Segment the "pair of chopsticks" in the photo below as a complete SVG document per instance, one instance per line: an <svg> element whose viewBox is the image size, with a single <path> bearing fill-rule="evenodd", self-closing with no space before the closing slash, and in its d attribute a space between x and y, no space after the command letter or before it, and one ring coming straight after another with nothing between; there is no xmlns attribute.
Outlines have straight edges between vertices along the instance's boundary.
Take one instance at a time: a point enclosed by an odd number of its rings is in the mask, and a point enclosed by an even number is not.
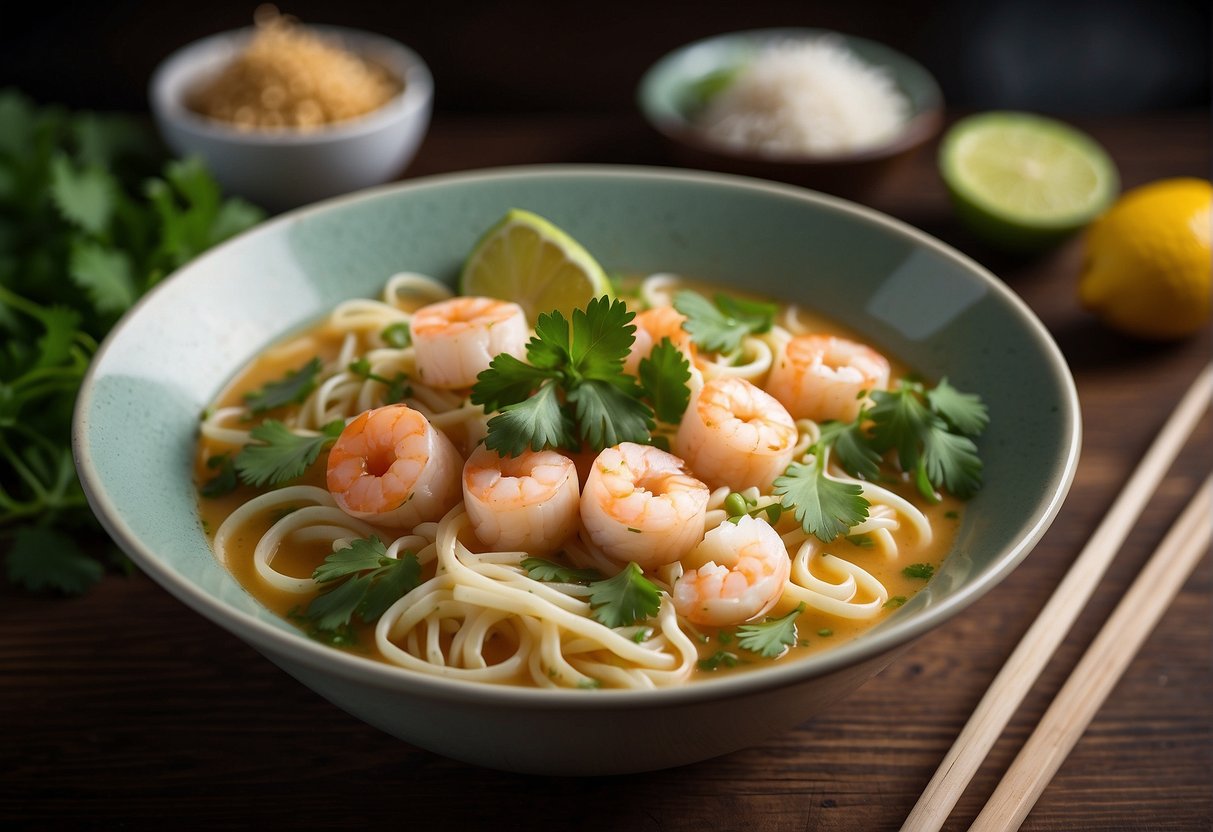
<svg viewBox="0 0 1213 832"><path fill-rule="evenodd" d="M991 685L905 821L901 832L933 832L941 828L968 783L1086 604L1111 561L1213 397L1213 365L1202 372L1172 414L1101 523ZM1194 496L1098 634L971 827L970 832L1017 829L1210 544L1213 533L1213 480L1211 476Z"/></svg>

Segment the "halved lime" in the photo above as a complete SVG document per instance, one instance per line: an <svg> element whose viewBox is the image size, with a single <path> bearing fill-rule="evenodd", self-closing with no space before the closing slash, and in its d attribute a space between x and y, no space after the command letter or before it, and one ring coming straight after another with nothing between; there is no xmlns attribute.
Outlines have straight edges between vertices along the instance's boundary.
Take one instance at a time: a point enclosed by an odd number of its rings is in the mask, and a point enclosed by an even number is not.
<svg viewBox="0 0 1213 832"><path fill-rule="evenodd" d="M966 117L952 126L942 141L939 158L940 172L951 194L958 218L980 237L1001 248L1023 251L1038 250L1057 242L1081 228L1105 210L1118 192L1119 180L1113 160L1091 137L1060 121L1028 113L997 111Z"/></svg>
<svg viewBox="0 0 1213 832"><path fill-rule="evenodd" d="M460 278L460 289L463 294L484 296L513 301L521 305L533 323L538 314L558 310L568 316L574 308L584 307L594 297L612 294L610 282L602 268L578 242L544 218L525 210L512 209L480 239L467 259Z"/></svg>

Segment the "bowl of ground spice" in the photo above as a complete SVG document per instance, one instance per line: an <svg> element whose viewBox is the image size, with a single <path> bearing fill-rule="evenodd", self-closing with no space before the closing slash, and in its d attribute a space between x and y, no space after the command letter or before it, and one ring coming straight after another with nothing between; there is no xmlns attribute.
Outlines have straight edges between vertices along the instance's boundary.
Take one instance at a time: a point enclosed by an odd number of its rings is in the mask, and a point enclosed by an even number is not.
<svg viewBox="0 0 1213 832"><path fill-rule="evenodd" d="M265 9L259 10L254 27L210 36L172 53L156 70L150 82L151 109L164 139L176 154L202 156L225 189L272 210L283 210L389 181L400 175L413 158L428 128L433 96L433 80L423 60L404 45L377 34L339 27L307 25Z"/></svg>
<svg viewBox="0 0 1213 832"><path fill-rule="evenodd" d="M943 121L943 97L931 73L911 58L874 41L819 29L785 28L729 33L694 42L669 53L650 68L641 81L638 93L639 106L652 127L664 138L674 159L685 166L726 171L788 182L860 200L874 194L903 162L938 133Z"/></svg>

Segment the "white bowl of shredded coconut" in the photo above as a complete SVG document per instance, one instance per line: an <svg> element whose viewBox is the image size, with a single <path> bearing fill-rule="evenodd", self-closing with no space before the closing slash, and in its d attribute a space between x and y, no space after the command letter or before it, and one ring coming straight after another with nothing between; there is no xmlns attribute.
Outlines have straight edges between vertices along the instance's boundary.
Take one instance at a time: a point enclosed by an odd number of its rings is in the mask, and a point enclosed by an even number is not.
<svg viewBox="0 0 1213 832"><path fill-rule="evenodd" d="M155 71L150 84L151 109L165 142L176 154L201 156L224 188L272 210L282 210L387 182L399 175L414 157L429 126L434 81L419 55L394 40L367 32L330 26L302 26L287 18L259 19L256 27L214 35L189 45L170 55Z"/></svg>
<svg viewBox="0 0 1213 832"><path fill-rule="evenodd" d="M640 106L653 126L668 139L678 160L690 166L726 170L794 182L848 195L866 194L901 160L938 132L942 119L942 96L933 78L919 63L881 44L832 32L810 29L771 29L720 35L679 48L654 65L642 80L639 92Z"/></svg>

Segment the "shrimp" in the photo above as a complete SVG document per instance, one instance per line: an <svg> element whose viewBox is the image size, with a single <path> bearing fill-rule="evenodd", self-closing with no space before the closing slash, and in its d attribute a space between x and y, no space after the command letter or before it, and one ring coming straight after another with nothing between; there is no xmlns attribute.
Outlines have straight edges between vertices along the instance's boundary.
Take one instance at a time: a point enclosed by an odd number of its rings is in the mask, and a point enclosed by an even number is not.
<svg viewBox="0 0 1213 832"><path fill-rule="evenodd" d="M671 306L658 306L637 314L633 322L636 327L635 340L624 362L624 372L633 375L637 374L640 361L650 355L653 349L664 338L669 338L675 347L684 354L694 367L696 352L689 333L681 327L686 317Z"/></svg>
<svg viewBox="0 0 1213 832"><path fill-rule="evenodd" d="M518 304L481 297L457 297L422 307L411 317L410 324L419 381L429 386L450 389L470 387L498 354L507 353L517 358L524 358L529 332L525 313Z"/></svg>
<svg viewBox="0 0 1213 832"><path fill-rule="evenodd" d="M581 496L580 514L589 538L613 560L636 562L641 568L648 569L680 560L702 536L707 503L710 495L707 485L687 474L682 459L654 447L625 442L602 451L594 461Z"/></svg>
<svg viewBox="0 0 1213 832"><path fill-rule="evenodd" d="M422 522L437 520L458 502L461 456L447 437L431 425L422 414L401 403L365 411L347 425L330 451L327 466L327 487L340 508L351 516L382 526L397 528L412 528Z"/></svg>
<svg viewBox="0 0 1213 832"><path fill-rule="evenodd" d="M736 377L719 377L705 383L685 413L673 441L673 448L689 465L694 474L713 488L727 485L736 492L754 486L765 493L791 463L798 433L795 422L780 402L750 382Z"/></svg>
<svg viewBox="0 0 1213 832"><path fill-rule="evenodd" d="M579 506L579 483L573 460L554 451L526 451L518 457L503 457L481 445L470 455L463 469L463 492L466 508L477 538L485 545L500 550L521 550L540 555L551 553L576 530Z"/></svg>
<svg viewBox="0 0 1213 832"><path fill-rule="evenodd" d="M685 571L673 586L672 594L676 611L691 623L709 626L729 626L753 620L766 613L775 606L789 577L791 560L780 536L767 521L744 515L735 523L726 521L708 532L703 539L682 561Z"/></svg>
<svg viewBox="0 0 1213 832"><path fill-rule="evenodd" d="M794 417L823 421L833 419L848 422L856 418L866 398L865 393L887 389L891 367L885 357L865 345L835 336L821 335L801 335L793 338L778 357L767 381L766 389L785 406Z"/></svg>

